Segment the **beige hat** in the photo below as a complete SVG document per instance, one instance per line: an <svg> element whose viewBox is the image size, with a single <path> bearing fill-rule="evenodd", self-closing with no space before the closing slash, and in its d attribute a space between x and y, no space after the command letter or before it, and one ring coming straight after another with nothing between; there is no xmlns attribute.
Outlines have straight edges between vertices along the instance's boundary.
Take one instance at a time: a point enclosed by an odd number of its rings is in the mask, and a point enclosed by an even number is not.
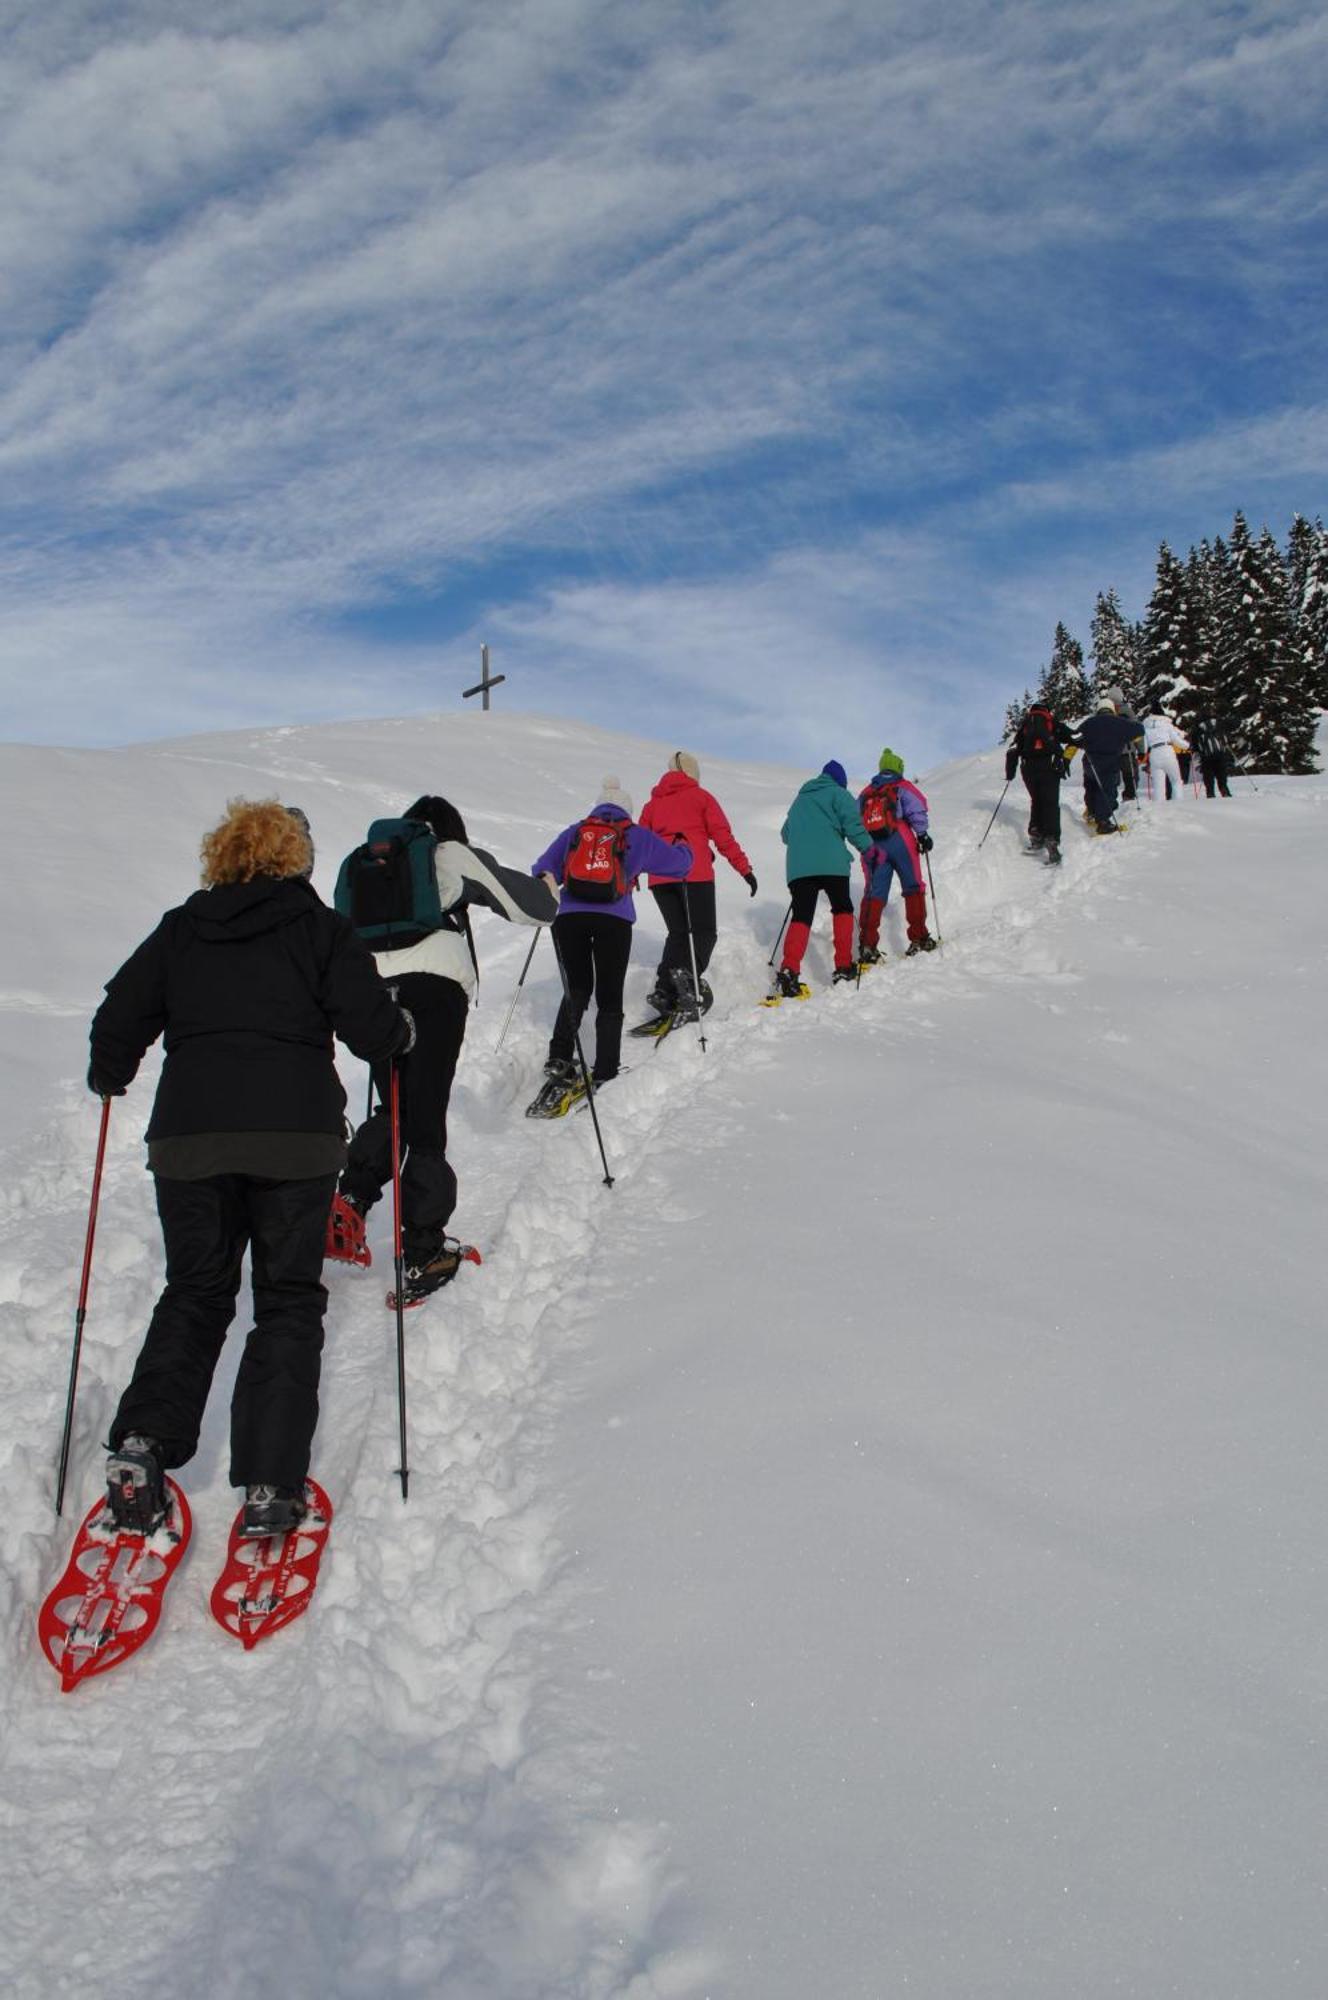
<svg viewBox="0 0 1328 2000"><path fill-rule="evenodd" d="M596 803L613 804L625 810L629 817L634 815L633 802L622 786L621 781L615 776L610 775L602 779Z"/></svg>
<svg viewBox="0 0 1328 2000"><path fill-rule="evenodd" d="M670 769L686 775L699 782L699 762L695 755L685 750L677 750L670 759Z"/></svg>

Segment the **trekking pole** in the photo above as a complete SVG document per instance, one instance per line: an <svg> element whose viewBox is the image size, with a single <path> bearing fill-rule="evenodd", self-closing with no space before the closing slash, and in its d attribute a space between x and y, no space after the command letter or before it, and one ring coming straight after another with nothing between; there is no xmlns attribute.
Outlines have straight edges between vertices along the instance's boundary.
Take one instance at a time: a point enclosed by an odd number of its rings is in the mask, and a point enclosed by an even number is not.
<svg viewBox="0 0 1328 2000"><path fill-rule="evenodd" d="M407 1500L409 1479L407 1437L404 1319L404 1263L402 1221L400 1124L400 1068L397 1056L393 1055L390 1061L390 1083L389 1090L393 1200L394 1267L397 1344L397 1379L399 1412L400 1476L403 1503Z"/></svg>
<svg viewBox="0 0 1328 2000"><path fill-rule="evenodd" d="M65 1487L77 1383L88 1294L100 1190L108 1132L111 1098L105 1095L102 1100L102 1109L85 1243L81 1281L75 1318L75 1331L59 1463L55 1510L57 1517L61 1515Z"/></svg>
<svg viewBox="0 0 1328 2000"><path fill-rule="evenodd" d="M520 975L501 1031L495 1047L495 1054L501 1050L514 1016L515 1010L536 949L543 926L539 926L535 933Z"/></svg>
<svg viewBox="0 0 1328 2000"><path fill-rule="evenodd" d="M793 904L791 900L783 919L771 953L767 963L769 967L773 967L775 958L780 946L786 928L792 913Z"/></svg>
<svg viewBox="0 0 1328 2000"><path fill-rule="evenodd" d="M697 1011L697 1021L700 1050L705 1054L707 1047L702 1017L702 998L690 909L689 884L684 880L682 887L693 982Z"/></svg>
<svg viewBox="0 0 1328 2000"><path fill-rule="evenodd" d="M1012 782L1014 778L1010 777L1006 782L984 834L978 844L979 851L990 832Z"/></svg>
<svg viewBox="0 0 1328 2000"><path fill-rule="evenodd" d="M576 1018L561 952L555 936L554 947L569 1018L573 1023L573 1039L582 1078L586 1088L586 1097L604 1170L604 1184L611 1189L614 1185L614 1178L610 1172L597 1112L593 1079L586 1061L580 1034L580 1025Z"/></svg>
<svg viewBox="0 0 1328 2000"><path fill-rule="evenodd" d="M932 911L933 919L936 925L936 935L938 948L943 949L943 939L940 929L938 908L930 858L930 850L925 850L924 854L932 903Z"/></svg>

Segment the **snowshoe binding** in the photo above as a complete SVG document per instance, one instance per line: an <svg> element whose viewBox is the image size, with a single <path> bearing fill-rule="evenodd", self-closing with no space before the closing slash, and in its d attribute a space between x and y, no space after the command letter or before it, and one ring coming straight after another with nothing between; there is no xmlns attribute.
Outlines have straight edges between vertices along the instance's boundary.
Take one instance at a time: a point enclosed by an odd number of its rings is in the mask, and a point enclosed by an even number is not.
<svg viewBox="0 0 1328 2000"><path fill-rule="evenodd" d="M463 1263L481 1264L482 1258L477 1248L454 1239L444 1238L443 1244L429 1260L413 1262L404 1267L401 1301L403 1309L409 1310L421 1304L455 1278ZM395 1289L387 1293L386 1304L389 1310L396 1310L397 1296Z"/></svg>
<svg viewBox="0 0 1328 2000"><path fill-rule="evenodd" d="M116 1525L109 1495L97 1501L79 1527L65 1569L43 1604L38 1617L38 1635L42 1651L61 1677L62 1692L70 1692L84 1680L118 1666L150 1637L159 1620L168 1583L190 1540L191 1514L182 1490L157 1470L164 1498L164 1511L152 1532Z"/></svg>
<svg viewBox="0 0 1328 2000"><path fill-rule="evenodd" d="M839 966L835 968L832 977L832 985L857 984L859 977L859 966L855 963L847 966Z"/></svg>
<svg viewBox="0 0 1328 2000"><path fill-rule="evenodd" d="M928 933L924 932L922 936L909 942L905 953L905 957L912 957L924 953L928 953L937 949L937 940Z"/></svg>
<svg viewBox="0 0 1328 2000"><path fill-rule="evenodd" d="M156 1441L138 1435L129 1435L107 1461L107 1510L115 1530L151 1534L164 1522L168 1509L166 1486Z"/></svg>
<svg viewBox="0 0 1328 2000"><path fill-rule="evenodd" d="M535 1098L527 1108L525 1115L530 1118L548 1119L563 1116L586 1094L586 1083L573 1062L550 1058L545 1070L545 1081Z"/></svg>
<svg viewBox="0 0 1328 2000"><path fill-rule="evenodd" d="M312 1601L320 1562L333 1515L330 1499L320 1485L310 1478L301 1491L267 1485L250 1486L230 1530L226 1560L212 1590L209 1604L217 1623L248 1650L302 1614Z"/></svg>
<svg viewBox="0 0 1328 2000"><path fill-rule="evenodd" d="M780 1005L784 999L797 999L804 1000L811 997L811 990L790 968L782 967L776 975L775 984L770 994L762 1001L762 1005L774 1007Z"/></svg>

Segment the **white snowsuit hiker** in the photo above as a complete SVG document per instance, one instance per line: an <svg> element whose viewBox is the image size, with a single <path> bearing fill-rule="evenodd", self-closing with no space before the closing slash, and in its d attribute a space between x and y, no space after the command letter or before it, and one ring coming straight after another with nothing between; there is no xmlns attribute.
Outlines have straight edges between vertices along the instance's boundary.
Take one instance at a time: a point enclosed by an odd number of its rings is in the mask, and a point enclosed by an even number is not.
<svg viewBox="0 0 1328 2000"><path fill-rule="evenodd" d="M1164 802L1170 796L1174 801L1182 796L1182 780L1176 751L1188 749L1188 742L1170 719L1158 710L1146 716L1143 726L1151 780L1151 795L1154 803ZM1171 789L1168 795L1167 780Z"/></svg>

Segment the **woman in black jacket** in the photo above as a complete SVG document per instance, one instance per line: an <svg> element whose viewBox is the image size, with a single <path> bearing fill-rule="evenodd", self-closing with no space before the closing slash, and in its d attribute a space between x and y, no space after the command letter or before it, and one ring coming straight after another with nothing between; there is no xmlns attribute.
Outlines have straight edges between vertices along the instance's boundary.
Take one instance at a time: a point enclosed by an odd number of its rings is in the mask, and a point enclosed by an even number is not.
<svg viewBox="0 0 1328 2000"><path fill-rule="evenodd" d="M202 845L204 887L171 912L111 979L92 1025L89 1087L101 1097L124 1094L151 1042L164 1035L165 1060L146 1136L166 1251L166 1283L110 1431L109 1504L117 1524L150 1530L166 1513L163 1473L193 1457L216 1363L236 1307L244 1252L251 1251L254 1316L232 1397L230 1483L246 1488L245 1531L257 1535L291 1528L301 1519L314 1430L327 1293L320 1282L326 1219L345 1151L345 1098L333 1064L333 1034L365 1060L385 1059L408 1048L414 1030L348 923L322 903L308 880L314 858L306 820L276 802L235 800Z"/></svg>

